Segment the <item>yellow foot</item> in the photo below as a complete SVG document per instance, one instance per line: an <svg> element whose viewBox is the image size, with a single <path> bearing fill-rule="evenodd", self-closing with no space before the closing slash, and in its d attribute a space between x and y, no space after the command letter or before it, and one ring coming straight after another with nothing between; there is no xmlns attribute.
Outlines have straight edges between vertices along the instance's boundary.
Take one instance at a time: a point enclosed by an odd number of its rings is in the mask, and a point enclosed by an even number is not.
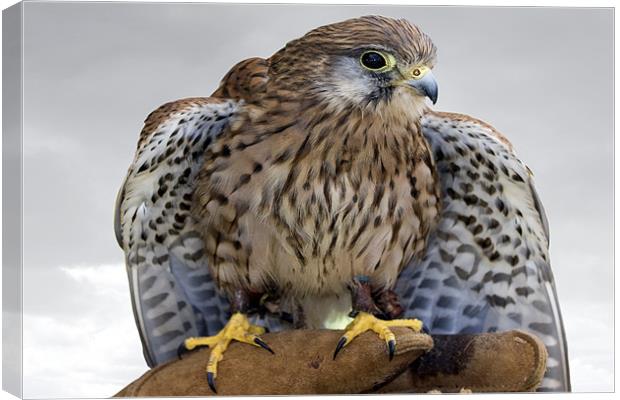
<svg viewBox="0 0 620 400"><path fill-rule="evenodd" d="M217 393L215 384L215 380L217 376L217 365L223 359L223 355L232 340L250 344L259 347L263 348L274 354L273 350L258 336L265 333L265 328L251 324L245 315L241 313L235 313L230 319L226 325L217 335L208 337L191 337L186 339L182 346L187 350L191 350L201 346L208 346L211 350L209 360L206 368L208 384L213 392Z"/></svg>
<svg viewBox="0 0 620 400"><path fill-rule="evenodd" d="M368 313L360 312L350 324L345 328L345 333L340 339L335 350L333 358L335 359L340 350L350 343L356 337L362 333L371 330L379 335L381 339L385 340L389 353L389 359L392 360L394 355L396 345L395 336L388 327L406 327L410 328L416 332L420 332L422 328L422 321L414 319L381 320Z"/></svg>

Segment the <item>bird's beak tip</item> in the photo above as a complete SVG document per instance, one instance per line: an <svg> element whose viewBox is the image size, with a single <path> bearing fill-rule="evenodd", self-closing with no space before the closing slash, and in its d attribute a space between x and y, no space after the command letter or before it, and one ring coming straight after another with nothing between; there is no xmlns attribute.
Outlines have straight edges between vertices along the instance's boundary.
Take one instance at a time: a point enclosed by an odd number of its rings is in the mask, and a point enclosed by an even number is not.
<svg viewBox="0 0 620 400"><path fill-rule="evenodd" d="M422 78L418 79L412 79L407 81L407 84L411 87L415 89L422 95L427 96L432 102L434 106L437 102L438 96L438 86L435 77L429 69Z"/></svg>
<svg viewBox="0 0 620 400"><path fill-rule="evenodd" d="M429 97L432 102L433 106L434 105L437 103L438 95L436 92L435 95L433 97Z"/></svg>

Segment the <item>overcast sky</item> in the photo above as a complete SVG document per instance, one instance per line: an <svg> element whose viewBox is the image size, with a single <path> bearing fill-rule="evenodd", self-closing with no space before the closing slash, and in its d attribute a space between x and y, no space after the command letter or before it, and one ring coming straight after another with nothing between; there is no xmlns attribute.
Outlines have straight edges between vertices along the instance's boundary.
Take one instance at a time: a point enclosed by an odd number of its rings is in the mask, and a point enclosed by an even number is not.
<svg viewBox="0 0 620 400"><path fill-rule="evenodd" d="M287 42L320 25L370 13L407 18L429 34L438 48L438 62L435 72L441 92L435 109L465 113L487 121L507 135L536 176L537 187L550 221L552 262L568 336L573 390L608 391L613 389L613 275L612 259L613 68L612 47L613 13L608 9L487 8L261 5L54 3L25 3L24 222L24 397L108 397L147 370L131 313L122 253L114 239L112 220L115 196L132 158L139 130L147 113L166 101L193 96L208 96L233 63L252 56L268 57Z"/></svg>

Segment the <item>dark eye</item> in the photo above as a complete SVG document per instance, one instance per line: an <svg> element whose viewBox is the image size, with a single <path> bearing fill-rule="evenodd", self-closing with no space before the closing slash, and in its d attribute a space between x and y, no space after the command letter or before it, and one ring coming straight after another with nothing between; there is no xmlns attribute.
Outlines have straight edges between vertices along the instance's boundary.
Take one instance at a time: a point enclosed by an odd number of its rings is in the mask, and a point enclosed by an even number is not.
<svg viewBox="0 0 620 400"><path fill-rule="evenodd" d="M369 51L364 53L363 53L360 59L361 64L365 67L371 70L379 70L383 68L388 64L384 56L377 52L373 51Z"/></svg>

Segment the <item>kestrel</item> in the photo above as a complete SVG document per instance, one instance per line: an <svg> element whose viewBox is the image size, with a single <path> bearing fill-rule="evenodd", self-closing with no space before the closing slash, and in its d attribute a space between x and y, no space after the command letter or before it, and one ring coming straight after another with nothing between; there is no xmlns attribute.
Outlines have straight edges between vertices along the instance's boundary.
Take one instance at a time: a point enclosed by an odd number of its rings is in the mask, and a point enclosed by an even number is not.
<svg viewBox="0 0 620 400"><path fill-rule="evenodd" d="M432 73L436 50L429 37L407 21L375 16L369 16L320 27L293 41L267 59L251 58L233 67L212 97L181 100L162 106L147 118L136 153L118 199L116 231L119 242L125 250L135 312L148 359L155 363L169 357L175 344L183 343L187 350L204 344L212 348L206 375L213 390L218 364L232 339L272 350L259 337L265 330L247 320L255 300L272 294L296 306L306 327L329 327L354 317L336 348L335 354L362 332L372 329L386 342L391 358L396 344L390 326L421 329L420 320L383 320L376 317L382 312L376 304L392 289L400 272L409 261L422 256L439 210L439 184L429 146L421 133L420 118L426 109L425 98L437 101L437 85ZM216 285L229 300L233 315L221 331L212 337L181 337L215 333L224 321Z"/></svg>
<svg viewBox="0 0 620 400"><path fill-rule="evenodd" d="M442 189L442 207L439 224L429 240L428 249L422 261L414 261L400 276L395 290L400 296L405 315L414 315L422 320L433 334L475 333L522 329L532 332L542 339L548 350L547 372L539 390L550 391L570 391L566 340L549 259L549 232L547 218L534 186L532 173L516 155L510 142L490 125L470 117L458 114L429 112L422 118L422 131L432 148Z"/></svg>

